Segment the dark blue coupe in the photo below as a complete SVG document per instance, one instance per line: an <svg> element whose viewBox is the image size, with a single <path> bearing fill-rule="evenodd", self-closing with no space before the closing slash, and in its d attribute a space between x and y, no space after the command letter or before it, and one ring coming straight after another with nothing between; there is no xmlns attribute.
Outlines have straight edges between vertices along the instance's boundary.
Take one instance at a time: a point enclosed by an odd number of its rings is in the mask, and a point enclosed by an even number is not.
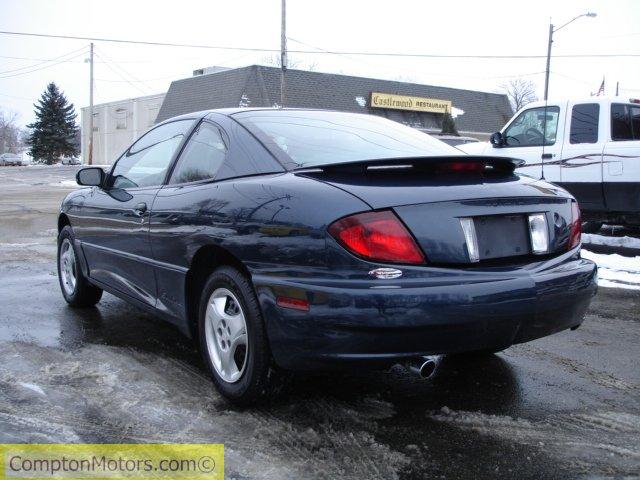
<svg viewBox="0 0 640 480"><path fill-rule="evenodd" d="M468 156L421 132L376 116L324 111L275 109L229 109L189 114L163 122L142 136L120 157L108 173L96 167L79 170L77 180L83 187L63 200L59 218L58 268L62 293L70 306L95 306L104 290L165 317L186 334L198 339L216 386L227 398L240 403L254 402L277 389L286 371L357 367L384 368L402 362L427 375L431 369L430 355L475 352L488 353L580 325L596 288L596 265L580 257L580 214L576 201L562 188L514 173L519 160Z"/></svg>

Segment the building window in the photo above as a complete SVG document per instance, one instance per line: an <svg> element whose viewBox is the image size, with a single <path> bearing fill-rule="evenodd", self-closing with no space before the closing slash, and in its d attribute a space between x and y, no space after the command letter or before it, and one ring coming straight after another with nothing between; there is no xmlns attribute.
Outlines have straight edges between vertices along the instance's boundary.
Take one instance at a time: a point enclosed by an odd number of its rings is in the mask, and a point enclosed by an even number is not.
<svg viewBox="0 0 640 480"><path fill-rule="evenodd" d="M115 112L116 114L116 129L122 130L126 130L127 128L127 110L124 108L117 108Z"/></svg>
<svg viewBox="0 0 640 480"><path fill-rule="evenodd" d="M153 104L155 105L150 105L148 109L148 115L147 126L150 127L154 125L159 112L159 105L157 104Z"/></svg>

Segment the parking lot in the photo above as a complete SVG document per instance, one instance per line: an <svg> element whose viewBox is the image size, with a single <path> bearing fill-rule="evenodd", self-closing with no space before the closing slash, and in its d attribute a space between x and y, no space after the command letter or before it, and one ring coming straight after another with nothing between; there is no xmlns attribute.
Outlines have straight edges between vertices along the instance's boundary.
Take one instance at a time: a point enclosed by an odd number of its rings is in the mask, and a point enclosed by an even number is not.
<svg viewBox="0 0 640 480"><path fill-rule="evenodd" d="M273 404L242 410L229 405L216 392L193 343L166 324L106 293L97 308L82 310L68 308L59 291L55 260L56 217L61 199L76 186L73 179L78 167L30 167L0 167L0 441L5 443L50 442L114 443L163 442L225 443L226 478L346 479L481 478L638 478L640 464L640 289L601 287L581 328L512 348L486 359L445 358L433 379L424 382L398 367L390 371L296 376L283 397ZM628 276L605 275L606 285L629 286ZM607 246L594 255L629 254L629 249ZM629 255L621 261L638 262Z"/></svg>

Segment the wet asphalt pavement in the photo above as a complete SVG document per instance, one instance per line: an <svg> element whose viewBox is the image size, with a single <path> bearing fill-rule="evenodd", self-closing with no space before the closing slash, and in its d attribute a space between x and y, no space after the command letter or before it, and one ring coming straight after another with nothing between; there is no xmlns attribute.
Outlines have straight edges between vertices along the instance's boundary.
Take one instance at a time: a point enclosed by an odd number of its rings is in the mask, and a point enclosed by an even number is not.
<svg viewBox="0 0 640 480"><path fill-rule="evenodd" d="M273 404L242 410L229 405L216 392L193 344L170 326L106 293L96 308L81 310L67 307L59 291L55 262L56 215L62 197L74 187L70 184L77 167L1 167L0 180L0 442L71 442L94 443L181 442L225 443L227 478L319 479L516 478L640 478L640 291L601 288L581 328L512 348L488 358L445 358L433 380L422 382L398 367L390 371L296 376L283 397Z"/></svg>

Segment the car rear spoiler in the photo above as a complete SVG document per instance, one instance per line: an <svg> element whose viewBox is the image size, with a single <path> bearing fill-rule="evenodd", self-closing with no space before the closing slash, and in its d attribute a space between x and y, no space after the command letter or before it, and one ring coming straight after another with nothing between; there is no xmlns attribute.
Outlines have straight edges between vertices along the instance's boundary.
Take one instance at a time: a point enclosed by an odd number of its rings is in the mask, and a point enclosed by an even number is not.
<svg viewBox="0 0 640 480"><path fill-rule="evenodd" d="M353 173L360 174L382 172L395 172L399 173L404 170L439 173L469 173L492 172L513 173L514 169L525 165L525 160L506 157L460 155L462 156L436 156L366 160L350 162L335 163L296 168L294 172L304 173L319 172Z"/></svg>

